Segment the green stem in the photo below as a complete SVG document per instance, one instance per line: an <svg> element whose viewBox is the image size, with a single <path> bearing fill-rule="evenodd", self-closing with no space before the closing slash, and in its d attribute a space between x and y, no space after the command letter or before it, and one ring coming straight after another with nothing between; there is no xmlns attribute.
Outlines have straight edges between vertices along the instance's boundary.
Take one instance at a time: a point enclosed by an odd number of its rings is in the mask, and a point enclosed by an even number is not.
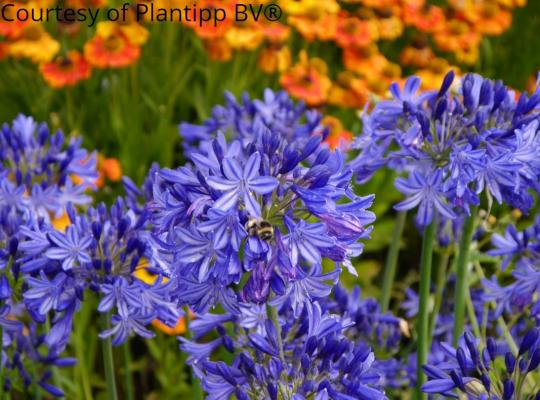
<svg viewBox="0 0 540 400"><path fill-rule="evenodd" d="M469 262L469 255L472 237L474 232L476 215L477 213L477 206L471 208L471 214L465 221L460 242L458 257L456 268L456 281L454 307L454 320L453 345L456 346L459 338L463 333L465 320L466 301L467 293L469 291L467 271Z"/></svg>
<svg viewBox="0 0 540 400"><path fill-rule="evenodd" d="M104 365L104 369L106 377L107 390L108 400L118 400L117 390L114 371L114 363L112 345L110 337L102 340L102 354ZM109 325L108 314L102 312L101 316L102 320L102 326L106 329Z"/></svg>
<svg viewBox="0 0 540 400"><path fill-rule="evenodd" d="M449 261L451 249L445 249L442 255L437 269L435 281L435 299L430 321L429 333L428 338L430 338L433 336L433 332L435 328L438 314L441 308L447 274L448 261Z"/></svg>
<svg viewBox="0 0 540 400"><path fill-rule="evenodd" d="M387 257L385 267L385 274L383 280L382 293L380 303L383 314L388 310L391 297L391 294L395 278L399 253L402 236L406 220L407 212L398 212Z"/></svg>
<svg viewBox="0 0 540 400"><path fill-rule="evenodd" d="M83 330L79 329L76 329L75 347L75 351L77 356L78 362L77 367L77 371L80 371L81 382L85 400L93 400L91 385L88 379L89 375L87 368L86 362L85 347L82 335L83 335Z"/></svg>
<svg viewBox="0 0 540 400"><path fill-rule="evenodd" d="M270 318L273 323L275 328L276 328L276 334L278 343L279 351L279 355L282 362L285 363L285 358L283 344L281 334L281 326L279 322L279 316L277 308L272 306L269 306L270 312Z"/></svg>
<svg viewBox="0 0 540 400"><path fill-rule="evenodd" d="M426 364L429 348L429 304L431 275L433 251L433 247L436 231L435 217L432 222L424 229L421 258L420 273L419 304L419 309L417 325L417 376L416 399L427 399L427 395L421 392L421 385L425 382L425 378L422 367Z"/></svg>
<svg viewBox="0 0 540 400"><path fill-rule="evenodd" d="M133 380L131 369L131 362L132 364L131 356L131 352L129 343L129 339L123 344L124 360L124 367L125 381L127 400L135 400Z"/></svg>

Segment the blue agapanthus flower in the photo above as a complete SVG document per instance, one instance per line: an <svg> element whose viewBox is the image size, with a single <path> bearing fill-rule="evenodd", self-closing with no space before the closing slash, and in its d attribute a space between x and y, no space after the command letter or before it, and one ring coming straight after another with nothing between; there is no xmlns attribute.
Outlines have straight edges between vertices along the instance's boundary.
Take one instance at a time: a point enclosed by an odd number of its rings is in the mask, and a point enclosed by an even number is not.
<svg viewBox="0 0 540 400"><path fill-rule="evenodd" d="M492 238L493 249L488 251L488 255L502 257L502 271L509 269L512 276L512 281L506 278L501 283L496 275L483 280L485 302L493 302L496 306L494 313L496 318L504 314L522 313L526 310L534 316L540 319L540 305L538 298L540 291L540 218L537 217L534 223L522 231L518 231L514 225L507 226L504 235L495 233Z"/></svg>
<svg viewBox="0 0 540 400"><path fill-rule="evenodd" d="M23 295L25 305L35 320L44 320L48 314L52 316L53 325L45 340L49 347L62 351L69 340L74 313L79 310L85 291L97 292L101 299L97 311L111 314L112 328L103 327L102 337L112 336L114 345L122 344L132 332L148 339L155 335L145 327L153 320L157 319L170 326L175 325L181 313L172 294L175 285L167 281L166 272L154 258L152 248L148 245L150 233L147 226L147 214L137 215L127 207L120 197L109 210L102 203L95 208L91 207L85 212L78 212L72 207L67 207L70 223L65 233L55 230L51 225L44 223L30 226L20 230L23 236L20 246L22 254L18 261L22 272L28 274L26 281L28 288ZM137 268L144 268L156 275L156 281L152 285L137 278Z"/></svg>
<svg viewBox="0 0 540 400"><path fill-rule="evenodd" d="M436 365L427 365L423 367L429 381L423 385L422 389L425 393L442 395L447 398L459 398L458 394L463 394L470 400L491 399L501 400L522 399L536 399L540 395L540 391L536 385L538 381L537 372L540 365L540 344L538 328L531 328L523 338L517 352L508 351L498 346L495 339L488 337L484 345L480 344L480 340L467 332L461 339L457 348L453 348L449 345L443 344L445 359Z"/></svg>
<svg viewBox="0 0 540 400"><path fill-rule="evenodd" d="M427 226L433 219L435 209L440 216L442 222L470 212L468 207L479 204L481 195L485 195L490 205L493 200L527 211L533 204L532 192L538 193L540 141L539 127L540 119L540 88L531 96L524 92L516 101L514 92L503 85L500 81L494 82L475 74L469 74L463 77L456 93L450 90L455 75L451 71L445 78L439 91L417 93L420 82L416 76L407 79L403 93L395 84L391 89L394 99L378 102L371 111L363 116L363 132L352 146L359 150L359 155L351 164L359 181L366 181L379 169L385 165L404 175L396 180L396 188L407 197L395 207L400 211L418 208L416 220L419 226Z"/></svg>
<svg viewBox="0 0 540 400"><path fill-rule="evenodd" d="M276 316L278 321L269 320L263 307L241 306L241 314L207 314L201 316L191 323L191 328L195 335L195 342L181 338L181 348L189 354L189 360L202 383L202 387L208 394L208 399L225 399L234 397L241 399L259 398L270 399L286 398L303 399L349 398L370 400L387 399L380 383L380 377L374 368L375 357L371 349L360 341L353 341L346 336L346 332L354 323L348 318L323 310L317 301L305 306L299 318L289 311L283 311ZM233 354L233 362L212 361L211 356L220 347ZM217 339L205 340L205 336L217 334Z"/></svg>
<svg viewBox="0 0 540 400"><path fill-rule="evenodd" d="M91 198L85 192L88 188L92 188L97 177L96 162L96 155L81 147L81 138L71 138L68 143L62 131L51 134L46 124L37 124L32 117L19 115L10 126L4 123L0 137L0 212L8 216L17 213L33 214L46 220L60 216L68 203L80 205L91 203Z"/></svg>
<svg viewBox="0 0 540 400"><path fill-rule="evenodd" d="M182 123L181 132L190 149L187 155L190 163L177 169L163 169L153 175L152 199L147 208L151 211L154 228L153 243L177 284L178 298L201 314L221 303L229 312L238 313L240 303L268 303L274 306L291 308L298 316L306 305L329 294L343 267L356 275L351 260L362 252L360 240L368 237L375 214L368 211L374 196L357 196L352 188L352 172L341 151L331 151L323 142L324 131L318 124L320 117L315 113L305 113L302 107L294 105L286 95L266 91L264 101L252 101L246 98L239 105L230 96L226 107L216 107L213 118L200 127Z"/></svg>
<svg viewBox="0 0 540 400"><path fill-rule="evenodd" d="M68 204L84 205L92 201L85 191L93 186L93 181L97 178L95 154L90 153L81 147L81 140L73 138L67 142L61 131L51 134L45 124L37 124L33 118L19 115L11 125L3 124L0 135L0 324L2 328L1 346L2 386L6 392L20 390L36 384L54 396L63 396L63 391L49 383L52 366L66 367L74 364L74 359L61 357L64 346L57 345L71 332L71 318L77 307L70 299L79 295L78 286L71 283L70 290L64 290L74 278L68 273L50 273L48 262L42 255L56 242L58 249L49 253L51 258L63 263L67 271L89 260L87 250L91 244L88 237L79 235L82 231L74 227L64 234L54 231L48 223L65 211ZM51 331L46 328L46 315L52 310L60 310ZM20 267L27 262L26 268Z"/></svg>

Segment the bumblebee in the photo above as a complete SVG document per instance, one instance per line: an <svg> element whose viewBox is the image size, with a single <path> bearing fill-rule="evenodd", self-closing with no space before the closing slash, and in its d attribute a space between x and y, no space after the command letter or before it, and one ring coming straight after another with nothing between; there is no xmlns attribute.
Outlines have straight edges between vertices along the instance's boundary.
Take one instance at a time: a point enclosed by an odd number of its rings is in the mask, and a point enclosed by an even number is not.
<svg viewBox="0 0 540 400"><path fill-rule="evenodd" d="M264 220L254 219L256 218L250 218L247 222L245 226L247 232L249 236L255 236L262 240L267 241L271 241L274 237L274 229L272 225L268 221Z"/></svg>

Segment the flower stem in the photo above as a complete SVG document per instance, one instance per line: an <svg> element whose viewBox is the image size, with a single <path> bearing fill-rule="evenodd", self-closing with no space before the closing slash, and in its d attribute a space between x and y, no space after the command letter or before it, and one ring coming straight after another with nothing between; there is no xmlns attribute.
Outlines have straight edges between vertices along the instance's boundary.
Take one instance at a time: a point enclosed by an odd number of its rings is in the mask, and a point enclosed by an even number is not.
<svg viewBox="0 0 540 400"><path fill-rule="evenodd" d="M463 333L465 316L467 291L469 291L467 270L469 262L469 255L472 237L474 232L476 215L477 211L477 206L471 208L471 214L465 221L461 237L456 268L456 281L454 307L454 320L453 345L456 346L459 338Z"/></svg>
<svg viewBox="0 0 540 400"><path fill-rule="evenodd" d="M118 400L116 384L114 372L114 361L113 356L112 345L110 337L102 339L102 354L104 365L104 369L106 377L107 391L107 395L109 400ZM109 322L108 319L108 314L102 313L101 315L103 327L108 327Z"/></svg>
<svg viewBox="0 0 540 400"><path fill-rule="evenodd" d="M426 364L429 348L429 309L430 287L433 252L433 247L436 231L435 217L432 222L424 229L421 258L420 273L419 304L419 309L417 327L417 390L416 399L427 399L427 395L421 392L421 387L425 380L425 378L422 367Z"/></svg>
<svg viewBox="0 0 540 400"><path fill-rule="evenodd" d="M383 281L382 292L380 302L382 313L388 311L391 295L396 273L399 251L403 232L407 214L406 212L398 212L394 227L388 254L386 259L385 270Z"/></svg>
<svg viewBox="0 0 540 400"><path fill-rule="evenodd" d="M450 247L449 249L445 249L441 255L440 261L437 268L435 280L435 299L433 308L430 320L429 333L428 338L432 338L434 330L436 326L437 317L441 307L444 293L446 278L447 280L447 269L451 251L452 251ZM428 345L429 348L429 342Z"/></svg>
<svg viewBox="0 0 540 400"><path fill-rule="evenodd" d="M126 396L127 400L134 400L135 398L134 392L133 379L131 369L131 351L129 343L129 339L123 344L124 360L124 372L125 376Z"/></svg>

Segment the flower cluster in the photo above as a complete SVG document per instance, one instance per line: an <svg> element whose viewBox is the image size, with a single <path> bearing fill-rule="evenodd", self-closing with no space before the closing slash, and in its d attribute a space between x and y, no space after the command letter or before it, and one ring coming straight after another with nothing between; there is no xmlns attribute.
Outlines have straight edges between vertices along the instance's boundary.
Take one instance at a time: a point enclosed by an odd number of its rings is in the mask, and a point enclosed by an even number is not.
<svg viewBox="0 0 540 400"><path fill-rule="evenodd" d="M456 94L451 89L454 76L452 72L447 75L438 91L417 92L421 81L416 77L409 78L401 90L396 83L391 86L392 100L382 101L363 117L364 131L353 146L360 150L359 156L352 164L360 180L368 179L377 169L386 164L391 168L407 175L396 179L395 187L408 198L395 206L399 210L408 210L418 207L417 223L423 227L432 221L435 210L446 220L456 219L459 215L468 214L470 206L479 204L480 196L483 192L491 205L492 199L526 211L533 206L533 197L529 190L538 191L540 139L538 132L540 117L538 110L540 102L540 89L530 96L524 92L516 99L515 94L500 82L494 82L473 74L465 75Z"/></svg>
<svg viewBox="0 0 540 400"><path fill-rule="evenodd" d="M19 115L10 125L4 123L0 137L0 312L2 380L0 384L8 392L13 387L27 387L34 381L53 395L62 395L62 391L48 382L51 375L50 366L71 366L74 362L73 358L60 358L61 349L47 345L45 328L47 320L36 315L23 299L28 290L28 283L33 277L21 267L22 250L25 246L23 231L30 226L48 223L61 216L68 204L85 205L92 200L84 191L90 187L97 176L95 155L80 147L81 139L71 139L67 144L61 131L51 134L45 124L38 124L30 117Z"/></svg>
<svg viewBox="0 0 540 400"><path fill-rule="evenodd" d="M335 0L320 2L312 0L281 0L277 3L284 12L280 22L249 18L241 23L234 20L236 2L232 0L199 0L196 5L200 9L220 8L226 12L227 18L214 26L214 22L182 19L181 23L201 40L212 60L226 61L233 59L235 52L258 51L258 67L267 74L279 73L282 86L292 95L313 106L325 104L356 108L361 107L371 95L386 96L387 88L392 81L401 79L402 71L400 65L417 70L427 88L432 88L450 68L451 63L471 65L478 61L480 44L484 36L501 35L511 25L513 8L524 6L526 0L465 2L450 0L434 5L424 1L405 1L401 0L349 2L342 4ZM133 8L118 11L119 22L106 21L96 22L95 27L83 27L80 21L69 22L60 14L54 32L49 32L45 23L25 21L9 21L20 8L39 14L53 3L49 0L25 2L13 1L14 6L5 10L5 21L0 21L0 36L6 39L0 43L0 57L26 58L39 65L43 78L53 88L72 86L92 76L92 69L125 68L137 62L153 28L153 19L136 13L138 5L147 7L143 1L136 2ZM298 37L308 42L331 43L341 56L343 66L335 78L331 78L325 61L314 54L300 52L294 64L291 48ZM379 49L378 42L398 39L409 41L397 60L390 60ZM108 7L107 0L88 1L68 0L65 6L77 8L83 6L97 15L96 9ZM155 1L153 9L170 10L172 2L165 0ZM191 6L190 2L181 2L177 7ZM413 30L415 35L404 35L405 30ZM261 7L272 2L263 1Z"/></svg>
<svg viewBox="0 0 540 400"><path fill-rule="evenodd" d="M239 301L262 303L269 301L274 305L291 307L297 316L314 299L326 297L337 280L343 267L356 274L351 262L363 250L359 240L368 236L375 215L367 210L374 196L360 197L353 192L351 185L352 174L340 150L332 151L322 143L324 131L317 123L320 117L309 113L306 125L299 123L299 117L287 98L268 91L264 102L254 101L257 112L237 103L224 110L221 106L214 111L222 117L217 127L215 117L200 127L182 125L181 132L186 137L202 137L215 128L218 133L214 138L200 141L199 149L187 153L192 163L174 170L164 168L156 175L151 205L156 241L169 265L170 273L178 277L178 284L184 301L197 312L204 312L220 303L230 312L237 311ZM327 271L323 271L323 260L327 260ZM227 132L232 136L228 141L223 135Z"/></svg>
<svg viewBox="0 0 540 400"><path fill-rule="evenodd" d="M60 130L52 135L45 124L37 124L33 118L20 115L13 121L12 127L4 123L0 140L0 211L5 219L16 218L11 232L17 232L19 221L17 216L33 214L48 221L51 216L59 218L68 203L79 205L89 204L92 198L84 192L91 187L98 176L96 169L96 155L81 148L81 138L73 138L66 144L65 136Z"/></svg>
<svg viewBox="0 0 540 400"><path fill-rule="evenodd" d="M375 355L363 343L350 340L344 334L353 323L350 319L322 310L320 304L316 302L306 306L298 317L289 311L282 311L276 318L276 324L267 319L265 305L242 306L240 315L227 314L223 315L209 314L202 316L190 325L197 339L213 331L219 337L209 342L201 343L184 340L181 348L190 355L190 360L205 389L209 393L208 399L222 399L234 395L239 399L324 398L387 399L380 385L380 378L374 368ZM220 361L211 361L210 356L221 346L235 355L230 365Z"/></svg>
<svg viewBox="0 0 540 400"><path fill-rule="evenodd" d="M468 2L450 1L440 2L436 5L423 1L365 1L343 4L333 0L322 3L310 0L296 1L280 1L288 16L287 23L308 42L333 43L340 50L343 67L334 79L331 79L325 60L314 55L310 57L305 52L301 52L296 63L286 68L286 62L290 62L290 52L286 44L269 41L260 54L259 65L266 71L279 72L281 85L294 96L313 106L328 104L344 107L360 108L372 95L385 97L390 83L401 80L401 66L415 70L423 79L424 89L434 88L451 67L451 63L470 65L478 61L480 44L484 35L499 35L509 28L512 18L511 11L513 7L525 4L486 1ZM405 40L409 43L402 51L398 60L390 60L379 50L378 41ZM414 35L403 35L405 30L414 30Z"/></svg>
<svg viewBox="0 0 540 400"><path fill-rule="evenodd" d="M228 95L226 107L215 107L212 118L201 125L182 124L180 128L190 163L177 169L154 170L144 186L152 185L152 196L147 208L152 214L153 234L152 243L176 287L178 301L196 312L198 317L191 325L196 341L184 341L182 348L192 355L190 359L210 398L223 398L233 395L239 398L275 398L295 394L307 397L317 394L335 397L341 393L357 398L385 398L378 385L379 377L371 367L375 357L360 336L349 340L343 332L354 323L335 304L336 314L326 306L326 299L339 279L342 267L357 275L351 260L362 252L360 240L368 237L375 216L368 210L374 196L361 197L355 194L351 185L352 173L340 151L323 142L329 131L320 124L321 116L293 103L286 94L267 91L263 100L252 100L245 96L240 103ZM237 356L232 364L210 361L210 354L222 346ZM209 342L199 341L215 328L220 337ZM225 324L232 325L235 334L226 334ZM223 314L207 314L218 309L224 309ZM134 194L142 194L130 185Z"/></svg>
<svg viewBox="0 0 540 400"><path fill-rule="evenodd" d="M113 335L113 345L122 344L132 332L146 338L152 337L153 333L144 327L157 318L168 326L174 326L178 320L180 312L171 295L172 286L162 272L159 264L154 261L153 250L147 243L150 234L146 227L146 215L137 216L125 206L124 202L120 197L108 211L103 203L95 208L91 207L84 213L78 213L72 208L68 209L70 224L63 233L48 225L37 225L20 228L24 239L20 244L21 256L21 272L33 275L27 279L28 288L23 295L26 306L36 320L40 321L52 314L52 327L45 340L49 347L63 349L69 339L74 314L79 310L82 301L93 292L100 295L98 312L111 315L112 326L99 334L103 338ZM160 276L153 284L148 284L134 276L135 268L145 268Z"/></svg>
<svg viewBox="0 0 540 400"><path fill-rule="evenodd" d="M505 284L501 286L496 275L489 279L484 279L483 284L485 291L484 297L486 302L493 302L497 305L494 311L495 317L499 317L504 313L524 312L527 307L530 311L531 315L538 318L540 314L540 305L538 301L538 293L540 289L540 219L537 217L533 225L522 231L518 231L514 225L507 226L504 235L494 234L492 238L492 242L495 248L487 252L489 255L503 257L501 265L504 272L511 263L512 282L505 278Z"/></svg>
<svg viewBox="0 0 540 400"><path fill-rule="evenodd" d="M465 394L468 399L483 399L487 398L500 400L521 399L536 399L540 393L536 385L537 380L529 382L530 375L536 372L540 364L540 344L538 328L533 328L527 332L516 352L506 350L497 345L496 339L489 337L484 345L479 345L479 339L469 333L465 333L456 349L446 344L442 346L445 357L438 365L426 365L424 369L430 381L422 386L424 392L432 394L439 394L448 398L458 398L456 391Z"/></svg>

